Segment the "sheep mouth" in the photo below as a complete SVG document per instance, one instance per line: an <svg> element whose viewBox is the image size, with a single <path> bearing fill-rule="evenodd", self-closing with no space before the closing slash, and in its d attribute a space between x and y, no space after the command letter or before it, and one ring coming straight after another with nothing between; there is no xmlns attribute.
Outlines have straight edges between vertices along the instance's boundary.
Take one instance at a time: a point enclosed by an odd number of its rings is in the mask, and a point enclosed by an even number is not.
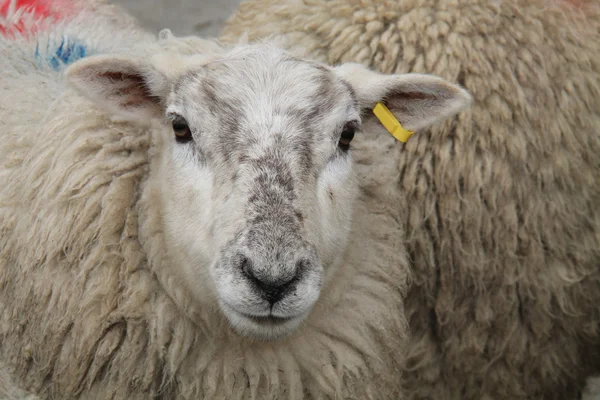
<svg viewBox="0 0 600 400"><path fill-rule="evenodd" d="M272 315L258 316L239 311L222 303L222 308L233 329L238 333L249 338L269 341L281 339L291 334L297 330L306 317L308 313L304 314L289 316L278 316Z"/></svg>
<svg viewBox="0 0 600 400"><path fill-rule="evenodd" d="M279 317L271 315L267 316L256 316L244 315L244 317L257 324L262 325L282 325L294 319L293 317Z"/></svg>
<svg viewBox="0 0 600 400"><path fill-rule="evenodd" d="M245 336L268 341L281 339L293 333L304 319L304 316L283 317L279 317L271 315L267 316L256 316L245 314L238 314L241 318L236 325L238 332Z"/></svg>

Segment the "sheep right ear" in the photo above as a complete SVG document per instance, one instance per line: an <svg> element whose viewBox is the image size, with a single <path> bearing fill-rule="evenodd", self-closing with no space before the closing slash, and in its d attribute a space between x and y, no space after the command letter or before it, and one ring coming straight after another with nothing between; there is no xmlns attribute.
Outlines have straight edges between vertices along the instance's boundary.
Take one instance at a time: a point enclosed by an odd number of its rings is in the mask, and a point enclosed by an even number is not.
<svg viewBox="0 0 600 400"><path fill-rule="evenodd" d="M387 107L392 114L406 129L411 130L423 129L452 116L471 105L472 97L464 88L433 75L411 73L405 74L384 74L378 73L356 63L347 63L334 68L337 73L352 86L365 118L374 118L373 109L379 103Z"/></svg>
<svg viewBox="0 0 600 400"><path fill-rule="evenodd" d="M133 60L122 56L102 56L89 57L76 62L66 70L66 76L68 81L78 92L106 110L128 119L141 120L146 120L150 118L161 118L163 111L163 104L167 89L167 78L150 65L144 65Z"/></svg>

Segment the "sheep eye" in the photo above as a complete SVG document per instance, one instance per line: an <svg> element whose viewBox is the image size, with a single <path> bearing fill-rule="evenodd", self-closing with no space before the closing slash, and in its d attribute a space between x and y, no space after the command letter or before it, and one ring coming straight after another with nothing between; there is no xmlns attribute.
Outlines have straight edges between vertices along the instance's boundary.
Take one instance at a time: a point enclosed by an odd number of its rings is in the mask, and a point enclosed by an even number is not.
<svg viewBox="0 0 600 400"><path fill-rule="evenodd" d="M356 128L356 123L354 122L350 122L345 125L344 129L341 134L338 145L340 149L344 150L342 151L347 151L349 148L350 143L352 140L355 134Z"/></svg>
<svg viewBox="0 0 600 400"><path fill-rule="evenodd" d="M175 135L176 141L179 143L184 143L188 142L192 140L192 136L191 131L186 120L182 116L178 116L173 119L172 123L172 127Z"/></svg>

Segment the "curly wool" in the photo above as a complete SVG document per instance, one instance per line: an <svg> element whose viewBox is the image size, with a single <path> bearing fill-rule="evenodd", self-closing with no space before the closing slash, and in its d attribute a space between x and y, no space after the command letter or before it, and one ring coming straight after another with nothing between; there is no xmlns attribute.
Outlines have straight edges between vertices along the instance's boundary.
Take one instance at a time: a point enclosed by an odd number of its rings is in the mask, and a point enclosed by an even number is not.
<svg viewBox="0 0 600 400"><path fill-rule="evenodd" d="M432 73L463 85L474 97L474 107L450 121L414 135L406 145L395 143L383 129L365 134L362 141L382 141L394 147L384 156L393 156L398 179L392 185L403 189L407 202L401 205L414 278L406 304L412 338L406 366L406 383L411 399L576 399L590 370L598 369L600 338L600 199L600 9L594 1L538 0L483 1L479 0L305 0L301 1L249 0L242 4L225 29L222 39L228 42L247 32L250 40L275 35L288 48L328 63L359 62L383 72L409 72Z"/></svg>
<svg viewBox="0 0 600 400"><path fill-rule="evenodd" d="M6 365L0 373L0 394L6 370L12 373L15 384L43 398L70 399L325 399L329 398L372 399L402 398L400 377L384 372L399 369L405 358L408 326L402 310L408 283L408 259L404 248L401 216L397 206L403 199L400 190L389 189L399 174L390 172L389 158L379 158L379 154L393 150L379 143L365 144L356 157L362 193L356 206L351 242L345 254L347 263L324 289L311 315L295 335L279 342L255 342L235 335L218 309L199 309L183 285L170 274L169 254L164 254L159 188L154 186L155 160L162 148L163 132L111 118L68 89L61 72L34 61L35 42L19 42L0 40L0 68L3 72L0 87L0 325L0 361ZM119 48L124 52L167 51L137 34L85 24L65 27L71 34L78 31L93 53L116 50L122 41L133 45ZM193 40L172 43L176 51L195 51Z"/></svg>

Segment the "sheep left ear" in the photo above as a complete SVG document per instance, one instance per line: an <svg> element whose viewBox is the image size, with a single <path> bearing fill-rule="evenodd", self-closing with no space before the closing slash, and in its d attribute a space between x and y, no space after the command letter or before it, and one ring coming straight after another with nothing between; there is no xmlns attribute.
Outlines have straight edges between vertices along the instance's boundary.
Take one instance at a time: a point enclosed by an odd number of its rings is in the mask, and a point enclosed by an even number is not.
<svg viewBox="0 0 600 400"><path fill-rule="evenodd" d="M151 65L123 56L99 55L77 61L66 70L66 77L69 83L81 94L94 102L99 106L122 117L135 120L145 120L162 117L163 103L167 90L167 77Z"/></svg>
<svg viewBox="0 0 600 400"><path fill-rule="evenodd" d="M347 63L335 68L338 75L351 85L354 90L363 113L367 118L375 116L372 111L376 104L381 102L392 112L405 129L413 131L425 128L456 114L470 105L472 101L472 97L466 90L439 77L431 75L410 73L389 75L377 73L359 64Z"/></svg>

